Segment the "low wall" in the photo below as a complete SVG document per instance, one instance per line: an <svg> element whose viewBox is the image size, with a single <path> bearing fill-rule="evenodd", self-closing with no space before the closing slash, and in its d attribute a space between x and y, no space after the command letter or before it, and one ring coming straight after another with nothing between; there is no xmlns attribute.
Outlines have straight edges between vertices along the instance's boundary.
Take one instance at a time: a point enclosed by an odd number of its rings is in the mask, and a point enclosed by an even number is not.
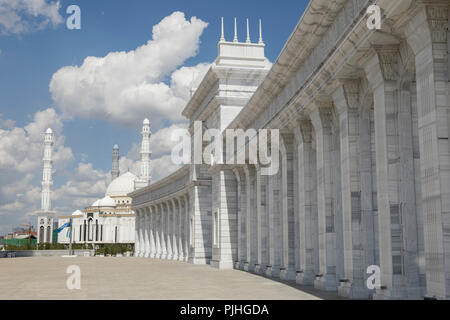
<svg viewBox="0 0 450 320"><path fill-rule="evenodd" d="M0 258L6 258L8 257L8 253L15 253L15 257L19 258L24 257L32 257L55 256L61 256L68 255L68 250L25 250L21 251L19 250L17 251L0 251ZM85 252L86 253L90 256L94 256L94 250L74 250L74 255L81 256L85 256Z"/></svg>

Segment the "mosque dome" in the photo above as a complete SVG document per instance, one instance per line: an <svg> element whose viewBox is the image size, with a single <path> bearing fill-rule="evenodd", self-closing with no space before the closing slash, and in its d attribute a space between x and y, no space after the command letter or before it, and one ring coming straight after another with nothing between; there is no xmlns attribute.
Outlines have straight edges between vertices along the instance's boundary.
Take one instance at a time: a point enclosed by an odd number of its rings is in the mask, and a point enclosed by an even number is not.
<svg viewBox="0 0 450 320"><path fill-rule="evenodd" d="M144 125L149 125L150 123L149 119L147 117L143 122Z"/></svg>
<svg viewBox="0 0 450 320"><path fill-rule="evenodd" d="M46 132L48 134L52 134L53 132L51 128L48 128Z"/></svg>
<svg viewBox="0 0 450 320"><path fill-rule="evenodd" d="M83 214L80 210L76 210L72 215L72 216L76 216L83 215Z"/></svg>
<svg viewBox="0 0 450 320"><path fill-rule="evenodd" d="M94 207L98 207L99 205L100 199L97 200L90 206Z"/></svg>
<svg viewBox="0 0 450 320"><path fill-rule="evenodd" d="M135 181L137 178L135 175L130 172L128 172L124 174L113 180L108 187L106 192L106 196L112 197L116 197L125 196L135 190Z"/></svg>
<svg viewBox="0 0 450 320"><path fill-rule="evenodd" d="M116 205L115 201L111 198L111 197L107 196L106 197L100 200L99 201L98 206L101 207L115 207Z"/></svg>

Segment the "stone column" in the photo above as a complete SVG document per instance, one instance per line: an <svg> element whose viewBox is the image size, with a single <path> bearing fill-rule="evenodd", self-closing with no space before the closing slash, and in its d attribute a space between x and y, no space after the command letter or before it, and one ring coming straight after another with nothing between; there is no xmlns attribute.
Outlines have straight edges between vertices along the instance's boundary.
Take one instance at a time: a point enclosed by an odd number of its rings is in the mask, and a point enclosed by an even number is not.
<svg viewBox="0 0 450 320"><path fill-rule="evenodd" d="M347 297L359 299L365 299L369 298L369 293L365 281L365 274L367 266L365 264L365 250L363 238L365 232L370 232L364 229L363 219L361 209L361 190L359 156L360 152L359 148L360 144L359 137L359 80L345 80L344 78L333 96L334 102L339 114L340 129L341 163L341 189L342 199L344 262L344 279L342 279L338 289L340 295Z"/></svg>
<svg viewBox="0 0 450 320"><path fill-rule="evenodd" d="M235 176L232 171L224 167L216 166L212 174L213 178L213 199L212 203L213 207L213 232L212 236L213 240L213 257L211 261L211 266L221 269L232 269L234 262L237 258L237 240L238 234L237 229L237 193L236 195L237 185Z"/></svg>
<svg viewBox="0 0 450 320"><path fill-rule="evenodd" d="M149 257L150 253L150 247L149 230L150 220L148 208L144 208L144 243L145 247L144 248L144 257L147 258Z"/></svg>
<svg viewBox="0 0 450 320"><path fill-rule="evenodd" d="M417 265L417 224L415 208L414 168L413 163L411 132L411 110L409 110L409 121L405 121L400 108L403 98L398 87L398 78L400 61L398 46L386 46L382 48L376 48L373 56L366 66L366 72L369 83L374 93L376 144L376 156L380 244L381 288L377 289L376 298L420 298L419 273ZM409 109L412 101L408 101ZM409 134L409 139L404 138Z"/></svg>
<svg viewBox="0 0 450 320"><path fill-rule="evenodd" d="M234 268L237 269L242 269L243 266L241 266L242 258L242 236L241 238L242 230L242 191L241 182L242 180L238 168L234 168L233 171L237 184L236 192L237 200L237 257L235 262L234 263Z"/></svg>
<svg viewBox="0 0 450 320"><path fill-rule="evenodd" d="M298 185L299 213L300 269L295 282L305 285L313 285L315 276L315 267L318 255L318 247L315 246L317 234L317 219L315 212L314 206L316 194L313 180L315 177L314 173L316 170L316 160L315 153L312 149L312 123L308 120L304 119L299 121L298 125L294 130L295 136L295 140L298 145Z"/></svg>
<svg viewBox="0 0 450 320"><path fill-rule="evenodd" d="M165 202L166 208L166 237L167 255L167 259L172 261L173 257L173 209L172 204L170 200L169 200Z"/></svg>
<svg viewBox="0 0 450 320"><path fill-rule="evenodd" d="M154 208L155 207L151 206L147 209L149 209L150 219L150 231L149 229L150 235L149 233L150 241L150 258L155 258L156 254L155 232L155 215Z"/></svg>
<svg viewBox="0 0 450 320"><path fill-rule="evenodd" d="M178 260L178 210L174 199L171 199L170 202L172 210L171 217L172 221L171 222L171 232L172 256L172 260Z"/></svg>
<svg viewBox="0 0 450 320"><path fill-rule="evenodd" d="M258 273L265 274L266 269L269 264L268 241L268 230L267 203L267 195L268 181L267 176L261 176L261 167L256 165L256 181L257 215L257 228L258 240L257 247L257 264L255 267L255 272Z"/></svg>
<svg viewBox="0 0 450 320"><path fill-rule="evenodd" d="M145 213L144 209L142 209L140 210L140 214L139 233L139 240L140 244L139 257L144 257L145 253L145 241L144 237L145 223Z"/></svg>
<svg viewBox="0 0 450 320"><path fill-rule="evenodd" d="M281 186L282 201L281 224L282 244L281 267L280 278L287 280L296 280L294 245L294 215L293 164L293 151L294 153L293 136L290 134L283 134L280 143L282 177Z"/></svg>
<svg viewBox="0 0 450 320"><path fill-rule="evenodd" d="M449 22L449 10L448 1L436 1L427 5L421 6L416 16L412 18L405 31L408 42L414 52L416 71L418 120L419 132L422 202L424 225L426 276L426 295L443 299L450 299L450 235L448 231L448 218L450 211L450 104L449 98L450 92L450 45L448 28Z"/></svg>
<svg viewBox="0 0 450 320"><path fill-rule="evenodd" d="M185 237L184 241L185 253L185 260L183 261L189 261L190 255L190 239L191 235L190 230L190 212L189 195L187 194L183 197L185 206L184 205L185 219Z"/></svg>
<svg viewBox="0 0 450 320"><path fill-rule="evenodd" d="M241 185L241 203L240 201L241 209L241 214L240 218L241 228L240 237L241 245L241 249L240 266L241 270L244 270L245 264L247 261L247 252L251 249L247 247L247 237L249 237L247 230L247 217L248 213L247 202L247 181L243 169L239 169Z"/></svg>
<svg viewBox="0 0 450 320"><path fill-rule="evenodd" d="M280 184L282 168L282 161L280 161L280 167L278 172L274 175L268 177L268 204L269 226L269 264L266 269L266 275L273 277L280 277L281 250L282 246L281 229L281 191Z"/></svg>
<svg viewBox="0 0 450 320"><path fill-rule="evenodd" d="M246 184L246 195L247 199L246 206L246 246L247 250L246 261L244 265L244 270L247 271L253 272L256 261L257 238L256 221L255 217L256 213L256 209L255 206L256 202L255 195L255 170L251 165L245 165L244 169Z"/></svg>
<svg viewBox="0 0 450 320"><path fill-rule="evenodd" d="M160 259L161 259L162 254L161 235L161 218L160 209L159 205L155 205L154 207L153 205L155 217L155 241L156 253L155 258Z"/></svg>
<svg viewBox="0 0 450 320"><path fill-rule="evenodd" d="M167 259L167 244L166 240L167 234L166 228L167 222L166 224L167 213L164 202L159 204L160 214L160 228L161 248L161 259Z"/></svg>
<svg viewBox="0 0 450 320"><path fill-rule="evenodd" d="M206 264L210 263L212 255L212 236L211 232L212 228L211 221L212 213L211 206L212 200L211 189L212 189L210 181L194 181L195 185L190 188L189 198L190 204L190 219L192 219L193 224L192 228L193 232L193 244L190 249L190 257L189 261L194 264Z"/></svg>
<svg viewBox="0 0 450 320"><path fill-rule="evenodd" d="M178 260L180 261L184 261L185 257L184 238L184 227L185 225L184 220L185 222L184 215L184 211L182 205L182 201L180 197L177 198L178 206L178 218L177 222L178 226L178 244L177 242L178 250Z"/></svg>
<svg viewBox="0 0 450 320"><path fill-rule="evenodd" d="M269 247L269 221L268 204L269 176L262 175L260 176L261 182L261 216L260 214L261 222L261 244L262 248L261 255L262 255L261 260L261 267L265 273L270 260L269 253L270 248Z"/></svg>
<svg viewBox="0 0 450 320"><path fill-rule="evenodd" d="M136 210L135 225L135 249L134 256L137 257L139 256L140 250L139 232L140 214L140 210L138 209Z"/></svg>
<svg viewBox="0 0 450 320"><path fill-rule="evenodd" d="M336 269L336 242L335 219L333 210L332 185L332 165L331 161L332 157L331 153L333 149L332 144L331 119L332 113L332 102L321 102L315 103L314 110L311 114L311 120L315 130L316 138L317 166L317 195L318 217L319 245L320 274L315 277L314 286L319 289L329 291L333 291L337 289Z"/></svg>
<svg viewBox="0 0 450 320"><path fill-rule="evenodd" d="M261 181L261 168L258 164L255 168L255 176L256 198L256 216L257 221L256 226L257 239L256 254L255 273L265 273L265 266L262 265L262 215L263 217L262 211L263 209L261 204L262 202L262 197L261 190L262 186Z"/></svg>

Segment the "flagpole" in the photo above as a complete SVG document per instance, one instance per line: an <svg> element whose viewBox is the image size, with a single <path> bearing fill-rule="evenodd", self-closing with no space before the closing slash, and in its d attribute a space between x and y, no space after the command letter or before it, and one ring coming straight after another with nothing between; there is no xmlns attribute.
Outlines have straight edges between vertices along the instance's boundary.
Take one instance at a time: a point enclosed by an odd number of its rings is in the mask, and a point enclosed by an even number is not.
<svg viewBox="0 0 450 320"><path fill-rule="evenodd" d="M73 255L72 250L72 218L70 218L70 235L69 250L69 256Z"/></svg>

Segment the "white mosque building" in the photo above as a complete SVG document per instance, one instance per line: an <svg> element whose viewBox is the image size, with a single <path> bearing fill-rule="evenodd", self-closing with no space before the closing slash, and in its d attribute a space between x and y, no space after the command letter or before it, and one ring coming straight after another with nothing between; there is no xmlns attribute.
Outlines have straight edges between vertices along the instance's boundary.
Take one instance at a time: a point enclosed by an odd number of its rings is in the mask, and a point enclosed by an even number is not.
<svg viewBox="0 0 450 320"><path fill-rule="evenodd" d="M149 144L151 133L149 120L145 119L143 124L142 137L140 172L139 177L129 171L120 176L119 165L119 148L117 144L113 147L113 159L111 175L113 180L108 187L104 198L96 200L93 204L87 207L83 211L77 210L70 216L65 216L59 217L59 228L72 219L73 223L72 232L72 243L79 244L134 244L135 240L135 214L131 207L132 203L132 198L128 194L150 184L151 180L149 167L151 154ZM58 242L65 244L70 243L70 234L67 229L58 235Z"/></svg>

